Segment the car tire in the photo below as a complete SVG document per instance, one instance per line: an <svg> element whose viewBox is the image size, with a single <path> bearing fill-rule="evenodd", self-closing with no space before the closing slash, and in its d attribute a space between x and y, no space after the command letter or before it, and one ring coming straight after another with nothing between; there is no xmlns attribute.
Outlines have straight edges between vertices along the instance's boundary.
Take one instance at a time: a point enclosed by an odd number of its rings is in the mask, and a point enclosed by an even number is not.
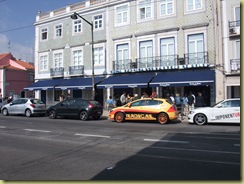
<svg viewBox="0 0 244 184"><path fill-rule="evenodd" d="M4 116L8 116L9 114L8 115L8 111L5 107L2 111L2 113Z"/></svg>
<svg viewBox="0 0 244 184"><path fill-rule="evenodd" d="M52 119L56 119L57 115L56 111L54 110L50 110L48 114L49 118Z"/></svg>
<svg viewBox="0 0 244 184"><path fill-rule="evenodd" d="M164 124L168 122L169 120L169 118L167 114L163 112L162 112L158 114L157 118L157 122L161 124Z"/></svg>
<svg viewBox="0 0 244 184"><path fill-rule="evenodd" d="M82 121L88 120L88 115L87 111L81 111L79 116Z"/></svg>
<svg viewBox="0 0 244 184"><path fill-rule="evenodd" d="M30 109L26 109L25 112L25 116L27 117L31 117L32 114Z"/></svg>
<svg viewBox="0 0 244 184"><path fill-rule="evenodd" d="M193 121L194 119L194 123L198 125L203 125L207 124L207 119L206 115L202 113L199 113L195 115Z"/></svg>
<svg viewBox="0 0 244 184"><path fill-rule="evenodd" d="M116 113L114 118L117 123L121 123L124 122L125 118L125 114L121 112L118 112Z"/></svg>

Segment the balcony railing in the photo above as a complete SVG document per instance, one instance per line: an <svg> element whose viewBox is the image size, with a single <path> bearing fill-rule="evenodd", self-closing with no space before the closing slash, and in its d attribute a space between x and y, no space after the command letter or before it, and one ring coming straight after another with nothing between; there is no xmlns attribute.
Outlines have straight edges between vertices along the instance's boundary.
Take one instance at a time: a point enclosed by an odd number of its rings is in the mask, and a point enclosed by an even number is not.
<svg viewBox="0 0 244 184"><path fill-rule="evenodd" d="M76 66L70 66L69 69L69 75L84 75L84 65L80 65Z"/></svg>
<svg viewBox="0 0 244 184"><path fill-rule="evenodd" d="M190 53L184 54L184 56L185 64L189 65L190 64L207 64L209 63L208 58L208 52L197 52L195 53Z"/></svg>
<svg viewBox="0 0 244 184"><path fill-rule="evenodd" d="M59 67L57 68L51 68L50 71L50 76L53 77L63 77L64 75L64 68L63 67Z"/></svg>
<svg viewBox="0 0 244 184"><path fill-rule="evenodd" d="M113 70L116 71L121 70L125 70L130 69L134 67L131 59L127 59L123 60L119 60L113 61Z"/></svg>
<svg viewBox="0 0 244 184"><path fill-rule="evenodd" d="M229 36L231 37L235 36L239 36L240 34L240 21L229 21Z"/></svg>
<svg viewBox="0 0 244 184"><path fill-rule="evenodd" d="M240 59L231 59L230 62L230 66L231 72L239 72L240 70Z"/></svg>
<svg viewBox="0 0 244 184"><path fill-rule="evenodd" d="M177 65L177 61L178 55L165 55L163 56L150 57L144 58L138 58L136 59L137 67L138 69L143 68L151 68L160 67L171 66L175 66Z"/></svg>

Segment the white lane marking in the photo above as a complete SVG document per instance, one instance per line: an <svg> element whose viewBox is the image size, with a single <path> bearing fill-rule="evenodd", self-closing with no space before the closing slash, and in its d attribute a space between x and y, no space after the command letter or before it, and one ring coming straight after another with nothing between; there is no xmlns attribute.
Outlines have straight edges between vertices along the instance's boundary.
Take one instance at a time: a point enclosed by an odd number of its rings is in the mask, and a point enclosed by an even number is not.
<svg viewBox="0 0 244 184"><path fill-rule="evenodd" d="M153 139L144 139L144 141L155 142L163 142L174 143L185 144L189 144L189 142L187 141L177 141L167 140Z"/></svg>
<svg viewBox="0 0 244 184"><path fill-rule="evenodd" d="M74 135L78 136L82 136L89 137L93 137L106 138L110 138L110 136L97 135L87 134L80 134L78 133Z"/></svg>
<svg viewBox="0 0 244 184"><path fill-rule="evenodd" d="M41 130L31 129L24 129L25 131L36 132L49 133L52 131Z"/></svg>
<svg viewBox="0 0 244 184"><path fill-rule="evenodd" d="M7 128L4 126L0 126L0 128L5 129L3 128Z"/></svg>
<svg viewBox="0 0 244 184"><path fill-rule="evenodd" d="M234 146L240 147L240 144L234 144Z"/></svg>

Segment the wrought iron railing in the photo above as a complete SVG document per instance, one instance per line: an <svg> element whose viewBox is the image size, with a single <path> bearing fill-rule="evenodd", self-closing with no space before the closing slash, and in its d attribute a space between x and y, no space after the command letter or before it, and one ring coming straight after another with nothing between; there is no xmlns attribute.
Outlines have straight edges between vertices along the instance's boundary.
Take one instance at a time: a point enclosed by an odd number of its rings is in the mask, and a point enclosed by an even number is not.
<svg viewBox="0 0 244 184"><path fill-rule="evenodd" d="M232 36L240 35L240 21L229 21L229 35Z"/></svg>
<svg viewBox="0 0 244 184"><path fill-rule="evenodd" d="M69 75L84 75L84 65L79 65L75 66L70 66L69 69Z"/></svg>
<svg viewBox="0 0 244 184"><path fill-rule="evenodd" d="M162 55L164 56L159 56L143 58L137 58L136 61L138 70L140 68L149 68L160 67L171 66L175 66L177 65L177 61L178 55Z"/></svg>
<svg viewBox="0 0 244 184"><path fill-rule="evenodd" d="M60 67L56 68L50 68L50 75L51 77L55 77L64 76L64 68L63 67Z"/></svg>
<svg viewBox="0 0 244 184"><path fill-rule="evenodd" d="M123 70L132 69L130 68L134 67L131 59L126 59L122 60L119 60L113 61L113 69L114 71Z"/></svg>
<svg viewBox="0 0 244 184"><path fill-rule="evenodd" d="M230 62L230 66L231 72L235 72L240 71L240 59L231 59Z"/></svg>
<svg viewBox="0 0 244 184"><path fill-rule="evenodd" d="M185 65L186 64L207 64L209 63L208 56L208 52L197 52L195 53L188 53L184 54Z"/></svg>

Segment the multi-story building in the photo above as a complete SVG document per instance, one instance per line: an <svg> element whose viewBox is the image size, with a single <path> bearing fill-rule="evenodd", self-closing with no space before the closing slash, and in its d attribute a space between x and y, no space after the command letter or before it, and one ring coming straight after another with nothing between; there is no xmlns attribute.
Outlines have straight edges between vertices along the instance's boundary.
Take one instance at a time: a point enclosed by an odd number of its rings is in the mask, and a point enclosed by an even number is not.
<svg viewBox="0 0 244 184"><path fill-rule="evenodd" d="M219 71L221 54L217 52L218 29L217 17L219 5L216 1L208 0L204 1L186 0L179 1L175 0L134 0L130 1L124 0L86 0L60 9L45 13L39 13L36 18L35 26L36 30L36 47L35 58L36 68L35 75L37 83L25 89L35 90L38 97L50 104L58 100L60 93L69 94L74 97L90 98L92 87L92 69L95 69L96 99L103 103L109 95L120 95L123 91L140 94L144 91L150 93L155 89L160 97L164 97L168 93L177 93L183 94L202 92L208 105L213 104L218 100L224 98L223 73ZM84 18L74 20L70 18L75 12ZM93 33L94 37L92 40L91 27L89 23L93 24ZM94 61L92 59L92 46L94 46ZM215 88L221 82L221 87Z"/></svg>

